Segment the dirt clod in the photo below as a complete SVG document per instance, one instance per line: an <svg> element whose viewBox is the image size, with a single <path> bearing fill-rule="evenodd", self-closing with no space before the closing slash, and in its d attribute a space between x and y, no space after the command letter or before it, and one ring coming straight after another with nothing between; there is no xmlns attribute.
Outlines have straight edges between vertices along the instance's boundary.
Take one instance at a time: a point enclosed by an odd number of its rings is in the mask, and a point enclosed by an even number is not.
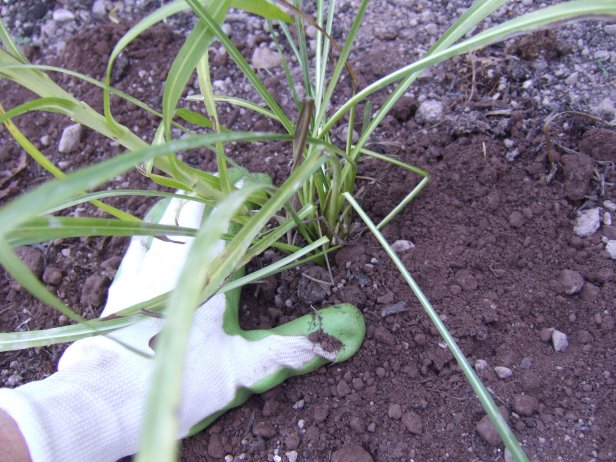
<svg viewBox="0 0 616 462"><path fill-rule="evenodd" d="M107 289L110 283L109 278L96 274L90 276L86 279L81 292L81 304L88 305L99 308L103 304L107 296Z"/></svg>
<svg viewBox="0 0 616 462"><path fill-rule="evenodd" d="M332 462L373 462L373 457L360 446L356 444L352 444L344 447L334 452L331 459Z"/></svg>

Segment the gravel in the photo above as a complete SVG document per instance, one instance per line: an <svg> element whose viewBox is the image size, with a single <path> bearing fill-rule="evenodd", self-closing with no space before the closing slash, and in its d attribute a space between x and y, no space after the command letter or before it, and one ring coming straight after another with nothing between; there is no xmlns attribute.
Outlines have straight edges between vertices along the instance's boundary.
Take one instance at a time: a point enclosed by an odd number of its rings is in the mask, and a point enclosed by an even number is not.
<svg viewBox="0 0 616 462"><path fill-rule="evenodd" d="M551 339L553 347L556 352L561 352L566 350L568 346L568 338L566 334L557 330L553 330Z"/></svg>
<svg viewBox="0 0 616 462"><path fill-rule="evenodd" d="M600 208L592 208L580 212L577 218L576 223L573 230L576 235L582 237L587 237L593 235L599 228L601 221L600 212Z"/></svg>

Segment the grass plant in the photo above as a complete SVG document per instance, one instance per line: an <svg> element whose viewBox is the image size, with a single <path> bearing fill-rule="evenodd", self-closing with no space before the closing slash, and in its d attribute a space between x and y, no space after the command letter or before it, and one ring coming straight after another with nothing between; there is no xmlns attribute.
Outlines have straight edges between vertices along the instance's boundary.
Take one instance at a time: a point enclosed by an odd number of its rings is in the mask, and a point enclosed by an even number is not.
<svg viewBox="0 0 616 462"><path fill-rule="evenodd" d="M316 0L316 18L307 18L299 0L270 2L266 0L175 0L156 10L131 28L114 47L103 82L75 72L29 62L0 21L0 78L9 79L32 91L37 97L6 111L0 105L0 120L23 150L56 178L14 199L0 209L0 264L28 291L78 324L41 331L0 334L0 351L34 347L103 334L143 319L145 309L163 311L168 317L158 347L157 364L140 460L150 460L148 454L157 454L157 460L172 460L175 454L174 411L179 395L183 355L194 309L214 294L235 289L310 258L325 262L324 255L338 248L352 233L356 212L387 251L446 342L516 461L527 460L523 450L447 329L380 232L428 183L428 172L366 148L384 118L426 68L523 32L575 19L616 15L614 0L578 0L559 3L510 20L473 35L472 31L507 0L476 0L418 61L406 65L362 89L358 87L348 60L369 2L361 0L343 44L332 40L336 0ZM195 248L184 269L180 284L173 292L122 310L117 318L86 321L46 288L11 251L18 246L67 237L94 236L172 235L195 236ZM158 22L188 9L198 21L173 60L162 94L162 106L159 111L110 85L114 61L135 38ZM13 121L31 110L57 112L101 134L125 148L124 154L66 175L29 141ZM287 114L221 27L230 8L243 9L269 20L272 37L282 57L283 70L295 108ZM367 158L389 163L418 176L419 182L378 224L374 224L355 200L358 164ZM216 207L200 230L148 224L128 212L104 204L106 198L122 195L151 196L184 196ZM229 142L285 142L292 164L288 179L276 188L237 165L226 152ZM217 39L261 99L257 102L215 93L211 80L207 49ZM111 95L117 95L159 118L160 124L148 143L114 119ZM275 121L280 133L238 132L221 126L216 108L221 104L235 105ZM64 90L49 77L47 72L62 72L104 89L104 110L102 115ZM187 194L133 190L94 191L102 184L134 167L155 183ZM231 281L230 275L271 246L287 252L288 257L255 273ZM179 159L180 151L205 147L217 160L216 174L195 169ZM193 73L197 73L203 112L182 108L182 93ZM111 218L67 217L53 215L87 201L106 212ZM346 82L350 82L351 97L336 108L332 97ZM309 58L306 23L316 27L314 58ZM305 98L300 98L290 68L299 65ZM386 88L389 94L382 106L374 109L369 97ZM225 252L217 257L211 251L220 238L228 241ZM348 137L340 146L333 134L345 124ZM233 223L242 225L236 234L226 232ZM185 122L201 127L197 130L187 129ZM172 138L176 128L183 137ZM352 133L361 126L356 141ZM205 261L197 255L210 255Z"/></svg>

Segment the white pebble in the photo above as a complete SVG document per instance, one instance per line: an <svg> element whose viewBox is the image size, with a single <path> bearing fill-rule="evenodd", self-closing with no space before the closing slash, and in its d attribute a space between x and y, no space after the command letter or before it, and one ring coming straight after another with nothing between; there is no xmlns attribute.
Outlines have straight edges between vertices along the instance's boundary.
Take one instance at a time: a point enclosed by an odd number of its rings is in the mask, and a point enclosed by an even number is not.
<svg viewBox="0 0 616 462"><path fill-rule="evenodd" d="M251 61L253 68L257 70L262 69L266 69L273 68L277 67L281 65L281 57L279 53L268 48L264 47L264 48L259 47L254 50Z"/></svg>
<svg viewBox="0 0 616 462"><path fill-rule="evenodd" d="M555 329L552 333L552 341L553 347L556 352L560 352L565 350L568 346L568 338L566 334Z"/></svg>
<svg viewBox="0 0 616 462"><path fill-rule="evenodd" d="M391 245L392 249L396 252L403 252L413 248L415 248L415 246L411 241L405 240L397 240Z"/></svg>
<svg viewBox="0 0 616 462"><path fill-rule="evenodd" d="M487 361L483 359L479 359L475 362L474 366L476 371L482 371L486 369L487 369L488 365Z"/></svg>
<svg viewBox="0 0 616 462"><path fill-rule="evenodd" d="M285 455L287 458L289 462L296 462L298 458L298 453L295 451L289 451L285 453Z"/></svg>
<svg viewBox="0 0 616 462"><path fill-rule="evenodd" d="M611 259L616 260L616 240L609 240L606 245L606 248L605 248L609 255Z"/></svg>
<svg viewBox="0 0 616 462"><path fill-rule="evenodd" d="M616 203L610 200L606 200L603 202L603 206L608 210L612 211L616 211Z"/></svg>
<svg viewBox="0 0 616 462"><path fill-rule="evenodd" d="M499 378L504 379L510 377L512 374L512 370L506 367L502 366L496 366L494 369L496 373Z"/></svg>
<svg viewBox="0 0 616 462"><path fill-rule="evenodd" d="M423 123L435 123L440 121L442 117L443 113L443 105L440 101L434 100L427 100L422 102L416 112L416 118L418 122Z"/></svg>
<svg viewBox="0 0 616 462"><path fill-rule="evenodd" d="M52 15L53 20L59 23L61 23L71 21L75 19L75 15L70 11L66 9L61 8L54 11Z"/></svg>
<svg viewBox="0 0 616 462"><path fill-rule="evenodd" d="M298 410L303 409L305 404L304 400L302 399L301 399L293 405L293 409Z"/></svg>
<svg viewBox="0 0 616 462"><path fill-rule="evenodd" d="M81 141L82 127L80 124L73 124L64 128L59 143L58 148L59 152L64 153L69 153L77 150Z"/></svg>
<svg viewBox="0 0 616 462"><path fill-rule="evenodd" d="M576 223L573 230L576 235L582 237L586 237L590 236L595 233L598 229L601 221L599 208L592 208L583 211L579 213Z"/></svg>

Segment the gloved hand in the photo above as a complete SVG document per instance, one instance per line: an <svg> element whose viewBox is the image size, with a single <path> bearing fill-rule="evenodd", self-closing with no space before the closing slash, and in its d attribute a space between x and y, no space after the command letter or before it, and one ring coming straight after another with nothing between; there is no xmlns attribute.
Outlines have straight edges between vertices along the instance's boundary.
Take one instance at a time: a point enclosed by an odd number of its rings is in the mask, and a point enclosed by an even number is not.
<svg viewBox="0 0 616 462"><path fill-rule="evenodd" d="M320 310L270 330L242 331L238 323L238 291L226 295L216 295L196 311L190 337L184 374L181 406L179 410L180 438L204 428L227 410L244 402L250 394L263 392L279 384L289 376L307 373L326 363L347 360L357 351L363 339L365 327L361 313L351 305L340 305ZM13 390L0 389L0 405L17 423L26 441L33 461L113 461L136 452L155 359L135 353L104 336L77 341L66 350L58 365L58 372L44 380L30 383ZM174 237L170 241L141 237L133 238L110 289L103 316L172 290L191 246L191 239ZM204 208L198 202L173 199L159 202L151 212L151 221L198 228ZM154 356L153 340L165 320L153 317L108 334L135 349Z"/></svg>

